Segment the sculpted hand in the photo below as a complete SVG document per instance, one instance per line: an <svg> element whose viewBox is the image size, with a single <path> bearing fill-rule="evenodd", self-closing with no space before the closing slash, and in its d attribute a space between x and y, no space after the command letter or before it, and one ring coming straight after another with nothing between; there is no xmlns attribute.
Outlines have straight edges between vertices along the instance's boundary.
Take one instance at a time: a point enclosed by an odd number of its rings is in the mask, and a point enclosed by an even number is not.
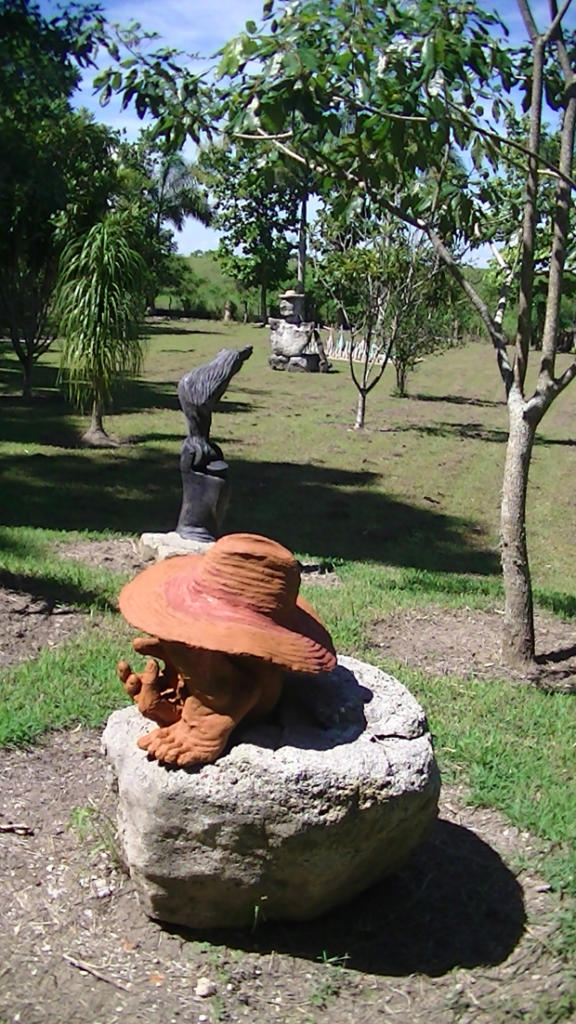
<svg viewBox="0 0 576 1024"><path fill-rule="evenodd" d="M117 664L117 673L128 694L133 697L141 713L161 725L167 726L179 720L181 716L183 701L180 696L181 680L177 670L167 657L165 647L158 638L149 638L139 637L132 642L136 653L154 655L147 662L143 673L134 673L129 663L123 660ZM164 669L160 668L158 657L166 663Z"/></svg>

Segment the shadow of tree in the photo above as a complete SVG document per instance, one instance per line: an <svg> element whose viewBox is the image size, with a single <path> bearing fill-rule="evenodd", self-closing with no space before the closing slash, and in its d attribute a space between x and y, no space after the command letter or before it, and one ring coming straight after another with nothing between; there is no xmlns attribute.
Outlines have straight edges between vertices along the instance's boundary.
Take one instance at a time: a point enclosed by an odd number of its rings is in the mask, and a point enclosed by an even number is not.
<svg viewBox="0 0 576 1024"><path fill-rule="evenodd" d="M226 532L245 531L272 536L293 550L331 559L384 562L447 572L498 573L497 553L483 545L481 529L470 522L401 502L375 489L379 474L296 463L254 462L239 459L231 463L231 508L225 524ZM67 530L107 530L130 534L174 529L181 503L179 444L171 458L163 451L137 445L89 453L82 451L6 455L2 466L4 525L44 527Z"/></svg>
<svg viewBox="0 0 576 1024"><path fill-rule="evenodd" d="M379 433L416 433L423 436L449 438L453 437L479 440L494 443L506 443L508 439L508 434L507 430L495 428L488 428L477 422L462 423L438 422L433 425L413 424L384 428Z"/></svg>
<svg viewBox="0 0 576 1024"><path fill-rule="evenodd" d="M31 404L17 395L0 395L1 436L3 441L25 444L42 444L65 448L76 448L81 446L81 432L77 427L73 411L63 395L56 390L50 392L45 389ZM144 382L137 380L130 383L118 396L115 406L127 414L146 410L151 413L158 411L173 411L182 414L181 439L186 435L186 422L178 400L176 380ZM254 403L228 399L218 403L215 410L218 416L233 413L248 413L260 407ZM143 434L131 438L131 443L142 443L149 435ZM84 427L89 422L86 415Z"/></svg>
<svg viewBox="0 0 576 1024"><path fill-rule="evenodd" d="M227 335L225 330L184 327L184 326L175 324L173 320L168 320L168 322L163 322L159 324L147 323L145 332L145 336L159 336L174 335L178 336L191 335Z"/></svg>
<svg viewBox="0 0 576 1024"><path fill-rule="evenodd" d="M35 399L33 405L16 396L0 396L1 437L3 441L25 444L41 444L64 448L76 448L80 442L78 432L67 416L70 412L63 397L57 393L48 395L44 393L41 397Z"/></svg>
<svg viewBox="0 0 576 1024"><path fill-rule="evenodd" d="M292 549L318 556L356 561L375 561L447 572L499 573L499 561L496 552L484 546L481 528L471 522L399 501L374 488L380 479L379 474L368 471L346 471L323 466L288 463L254 463L237 459L231 467L232 500L226 526L226 530L255 532L274 537Z"/></svg>
<svg viewBox="0 0 576 1024"><path fill-rule="evenodd" d="M191 335L197 333L190 328L182 326L167 318L159 323L148 322L146 325L146 336L166 336L168 335L181 336Z"/></svg>
<svg viewBox="0 0 576 1024"><path fill-rule="evenodd" d="M397 426L380 429L379 433L416 433L423 436L448 438L453 437L477 440L492 443L505 444L508 440L508 429L490 428L478 422L459 423L441 422L433 424L409 424L405 426ZM536 434L534 446L565 446L570 447L576 445L576 439L568 438L551 438Z"/></svg>
<svg viewBox="0 0 576 1024"><path fill-rule="evenodd" d="M495 408L506 407L505 399L499 400L480 399L475 397L452 395L432 395L420 393L416 393L406 396L416 401L436 403L446 403L460 405L468 405L483 408Z"/></svg>
<svg viewBox="0 0 576 1024"><path fill-rule="evenodd" d="M57 605L72 605L89 609L95 607L111 611L116 610L116 604L103 597L102 593L69 581L64 581L51 576L28 576L0 570L0 586L41 600L45 603L47 613L51 613Z"/></svg>
<svg viewBox="0 0 576 1024"><path fill-rule="evenodd" d="M507 959L521 938L526 918L521 886L497 853L473 832L441 818L436 824L428 840L419 847L402 871L371 888L348 904L312 921L301 923L266 923L251 932L211 931L200 936L214 943L262 953L276 951L313 960L323 951L327 959L346 957L347 968L375 974L402 976L417 973L439 977L454 968L496 965ZM197 939L198 933L168 927L170 932Z"/></svg>

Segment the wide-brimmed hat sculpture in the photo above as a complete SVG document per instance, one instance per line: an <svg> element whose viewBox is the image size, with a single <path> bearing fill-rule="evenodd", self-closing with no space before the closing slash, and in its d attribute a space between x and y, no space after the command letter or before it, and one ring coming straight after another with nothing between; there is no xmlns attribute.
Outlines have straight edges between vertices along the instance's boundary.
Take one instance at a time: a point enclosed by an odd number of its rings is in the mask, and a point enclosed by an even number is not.
<svg viewBox="0 0 576 1024"><path fill-rule="evenodd" d="M161 726L138 740L138 745L161 762L182 766L212 762L221 754L234 727L246 716L263 716L278 702L286 672L318 674L335 668L336 655L330 635L310 605L299 593L300 571L292 552L273 540L253 534L229 534L214 543L205 553L174 557L148 567L123 588L119 596L119 607L127 622L151 635L133 640L135 652L151 656L142 673L135 673L126 661L119 662L118 673L128 693L133 696L142 714Z"/></svg>

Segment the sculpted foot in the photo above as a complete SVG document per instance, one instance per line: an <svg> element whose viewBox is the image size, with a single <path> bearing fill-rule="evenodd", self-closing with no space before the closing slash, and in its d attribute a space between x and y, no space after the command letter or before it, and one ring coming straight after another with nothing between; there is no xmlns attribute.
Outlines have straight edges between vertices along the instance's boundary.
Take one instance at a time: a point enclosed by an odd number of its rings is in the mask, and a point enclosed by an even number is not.
<svg viewBox="0 0 576 1024"><path fill-rule="evenodd" d="M177 765L183 767L195 764L206 764L215 761L223 750L235 723L227 716L215 714L209 712L199 717L196 722L188 722L182 719L167 727L157 729L138 740L138 746L147 751L148 755L163 763Z"/></svg>

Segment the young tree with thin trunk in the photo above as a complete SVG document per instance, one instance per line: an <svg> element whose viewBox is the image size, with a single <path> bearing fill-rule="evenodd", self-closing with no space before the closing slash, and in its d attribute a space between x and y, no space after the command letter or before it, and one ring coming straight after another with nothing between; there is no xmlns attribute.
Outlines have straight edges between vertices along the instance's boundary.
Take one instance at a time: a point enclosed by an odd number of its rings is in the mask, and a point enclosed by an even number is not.
<svg viewBox="0 0 576 1024"><path fill-rule="evenodd" d="M146 269L140 254L131 246L126 218L110 213L103 221L97 224L83 237L73 242L65 249L62 260L56 307L56 315L63 344L61 358L61 374L73 402L80 408L91 407L91 421L89 429L83 436L85 443L97 446L112 446L116 443L104 430L103 417L106 404L111 400L114 388L118 382L139 372L143 355L141 336L145 297Z"/></svg>
<svg viewBox="0 0 576 1024"><path fill-rule="evenodd" d="M434 5L417 2L388 15L382 6L363 0L346 9L321 0L309 0L277 13L270 8L267 19L274 31L239 38L224 49L222 72L236 80L236 100L243 99L243 111L258 111L251 130L269 145L274 139L284 154L311 165L317 174L330 175L347 194L368 195L376 208L423 233L482 319L494 347L508 407L509 429L501 505L501 550L505 596L502 654L507 662L528 671L534 667L535 648L533 602L526 538L526 498L532 450L537 427L552 403L576 376L576 361L557 375L556 362L560 304L570 217L576 93L572 41L563 37L562 22L572 0L550 1L550 23L539 32L528 0L517 0L530 42L521 59L492 35L498 20L473 4L444 2ZM525 189L521 229L521 258L518 279L518 324L514 340L504 336L500 317L487 308L455 257L450 240L456 236L489 239L489 210L498 206L498 192L491 181L491 169L508 160L524 167ZM528 392L526 379L533 319L535 230L538 193L550 173L555 181L555 204L548 235L547 296L537 386ZM498 134L507 93L514 84L524 90L529 114L529 134L522 144ZM290 137L287 130L293 110L305 107L311 123L321 119L331 137L325 152L308 148L305 133ZM541 147L545 88L549 99L561 113L559 159L551 165ZM471 168L464 180L453 180L448 155L455 146L469 154ZM434 198L422 188L423 177L438 182ZM242 38L250 47L250 66L243 61ZM246 133L246 117L236 112L236 126ZM290 63L297 39L298 67ZM342 132L343 111L348 116L349 130ZM515 117L510 103L507 117Z"/></svg>

